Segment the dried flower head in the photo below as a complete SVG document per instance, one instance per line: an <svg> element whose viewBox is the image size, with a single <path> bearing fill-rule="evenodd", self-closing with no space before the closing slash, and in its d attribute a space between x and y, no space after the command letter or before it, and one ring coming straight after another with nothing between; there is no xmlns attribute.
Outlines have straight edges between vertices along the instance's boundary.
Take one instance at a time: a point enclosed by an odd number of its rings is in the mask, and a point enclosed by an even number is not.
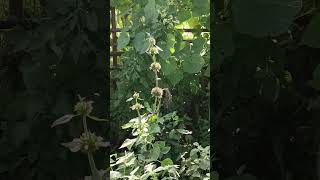
<svg viewBox="0 0 320 180"><path fill-rule="evenodd" d="M135 99L138 99L139 97L139 93L135 92L134 93L132 97Z"/></svg>
<svg viewBox="0 0 320 180"><path fill-rule="evenodd" d="M150 65L149 69L153 71L159 72L161 68L161 67L160 63L156 62L154 62Z"/></svg>
<svg viewBox="0 0 320 180"><path fill-rule="evenodd" d="M161 98L163 94L163 89L159 87L154 87L151 91L151 93L153 96Z"/></svg>
<svg viewBox="0 0 320 180"><path fill-rule="evenodd" d="M135 104L130 107L132 110L139 110L144 108L144 106L142 104L138 103Z"/></svg>
<svg viewBox="0 0 320 180"><path fill-rule="evenodd" d="M81 98L80 102L77 103L74 107L74 111L78 113L77 114L85 115L89 115L92 112L93 108L92 103L93 105L93 101L85 101L82 99Z"/></svg>

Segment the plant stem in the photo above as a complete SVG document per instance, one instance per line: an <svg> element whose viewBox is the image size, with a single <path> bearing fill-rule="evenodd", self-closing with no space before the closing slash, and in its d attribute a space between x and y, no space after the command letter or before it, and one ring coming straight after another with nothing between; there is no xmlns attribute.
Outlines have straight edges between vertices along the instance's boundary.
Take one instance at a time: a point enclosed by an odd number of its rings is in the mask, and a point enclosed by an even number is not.
<svg viewBox="0 0 320 180"><path fill-rule="evenodd" d="M95 165L95 163L92 152L91 153L89 148L87 154L88 155L88 159L92 175L93 179L94 180L99 180L101 179L97 169ZM83 122L83 126L85 134L89 136L89 131L87 125L86 119L86 115L83 115L83 119L82 117Z"/></svg>

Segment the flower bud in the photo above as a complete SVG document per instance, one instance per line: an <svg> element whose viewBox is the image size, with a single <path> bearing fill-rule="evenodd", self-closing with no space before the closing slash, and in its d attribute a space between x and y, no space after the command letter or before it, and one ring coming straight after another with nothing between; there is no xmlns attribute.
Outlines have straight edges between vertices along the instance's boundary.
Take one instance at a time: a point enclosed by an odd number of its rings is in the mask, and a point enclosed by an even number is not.
<svg viewBox="0 0 320 180"><path fill-rule="evenodd" d="M161 68L161 67L160 63L156 62L154 62L150 65L149 69L153 71L159 72Z"/></svg>
<svg viewBox="0 0 320 180"><path fill-rule="evenodd" d="M156 44L156 40L152 37L150 37L149 40L150 45L153 46Z"/></svg>
<svg viewBox="0 0 320 180"><path fill-rule="evenodd" d="M151 54L159 54L159 49L157 47L154 46L150 47L150 51L149 49L150 53Z"/></svg>
<svg viewBox="0 0 320 180"><path fill-rule="evenodd" d="M151 94L156 97L160 97L161 98L163 94L163 89L158 87L154 87L151 91Z"/></svg>

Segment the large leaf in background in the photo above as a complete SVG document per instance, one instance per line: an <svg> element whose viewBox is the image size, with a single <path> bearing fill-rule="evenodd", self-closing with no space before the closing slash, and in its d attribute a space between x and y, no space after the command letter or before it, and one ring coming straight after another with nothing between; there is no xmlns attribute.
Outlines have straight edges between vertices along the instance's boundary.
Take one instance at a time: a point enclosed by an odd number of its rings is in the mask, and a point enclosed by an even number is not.
<svg viewBox="0 0 320 180"><path fill-rule="evenodd" d="M169 80L172 85L173 86L174 86L180 82L183 78L183 71L179 69L176 69L175 72L168 75L167 74L167 79Z"/></svg>
<svg viewBox="0 0 320 180"><path fill-rule="evenodd" d="M319 63L313 72L313 79L310 81L309 82L310 86L317 90L320 90L320 65Z"/></svg>
<svg viewBox="0 0 320 180"><path fill-rule="evenodd" d="M235 0L232 5L235 25L236 29L241 33L248 34L257 37L261 37L271 35L278 35L287 31L293 20L295 16L299 11L301 7L301 0L240 0Z"/></svg>
<svg viewBox="0 0 320 180"><path fill-rule="evenodd" d="M195 16L200 16L209 12L209 10L210 4L208 0L193 0L192 3L192 15Z"/></svg>
<svg viewBox="0 0 320 180"><path fill-rule="evenodd" d="M155 0L149 0L147 5L145 6L144 10L146 22L153 22L153 23L157 21L158 13L156 7L156 5Z"/></svg>
<svg viewBox="0 0 320 180"><path fill-rule="evenodd" d="M200 72L202 68L205 63L204 59L200 56L200 55L194 54L193 53L191 57L185 59L183 63L183 68L184 72L191 73L196 73Z"/></svg>
<svg viewBox="0 0 320 180"><path fill-rule="evenodd" d="M118 47L119 49L123 48L129 44L130 38L129 33L128 33L124 31L122 31L118 40Z"/></svg>
<svg viewBox="0 0 320 180"><path fill-rule="evenodd" d="M302 37L302 44L307 45L314 48L320 48L320 32L319 34L320 28L320 13L319 13L314 16L309 24L306 29Z"/></svg>
<svg viewBox="0 0 320 180"><path fill-rule="evenodd" d="M134 39L133 44L137 52L139 52L141 54L145 53L148 48L149 45L147 41L146 42L145 34L144 32L140 32L137 34L136 35Z"/></svg>

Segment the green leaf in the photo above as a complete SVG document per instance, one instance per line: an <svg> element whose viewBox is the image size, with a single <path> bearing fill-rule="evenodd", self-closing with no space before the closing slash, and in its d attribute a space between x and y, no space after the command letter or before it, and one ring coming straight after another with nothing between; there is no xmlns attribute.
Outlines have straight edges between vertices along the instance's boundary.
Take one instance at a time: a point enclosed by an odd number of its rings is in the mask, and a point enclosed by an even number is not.
<svg viewBox="0 0 320 180"><path fill-rule="evenodd" d="M150 159L153 161L157 160L159 158L160 154L161 150L160 152L160 147L158 145L154 145L150 152Z"/></svg>
<svg viewBox="0 0 320 180"><path fill-rule="evenodd" d="M320 12L313 17L311 21L308 25L302 37L302 44L307 45L314 48L320 48L320 36L319 32L320 26Z"/></svg>
<svg viewBox="0 0 320 180"><path fill-rule="evenodd" d="M124 31L122 31L119 38L117 42L118 42L118 48L121 49L128 45L130 41L130 38L129 33L128 33Z"/></svg>
<svg viewBox="0 0 320 180"><path fill-rule="evenodd" d="M59 125L67 123L74 117L78 115L70 114L66 114L68 115L65 115L56 120L52 123L51 128L56 126Z"/></svg>
<svg viewBox="0 0 320 180"><path fill-rule="evenodd" d="M183 74L182 70L178 69L174 72L176 73L172 73L166 76L166 77L172 85L173 86L174 86L180 82L183 78Z"/></svg>
<svg viewBox="0 0 320 180"><path fill-rule="evenodd" d="M147 5L145 6L144 10L146 22L151 22L155 23L157 21L158 13L156 7L156 5L155 0L149 0Z"/></svg>
<svg viewBox="0 0 320 180"><path fill-rule="evenodd" d="M200 16L204 14L208 14L209 12L209 10L210 4L208 0L193 0L192 3L192 15L195 16Z"/></svg>
<svg viewBox="0 0 320 180"><path fill-rule="evenodd" d="M145 53L147 50L149 46L149 43L146 41L145 34L144 32L140 32L137 34L136 35L133 42L134 47L138 53L139 52L141 54Z"/></svg>
<svg viewBox="0 0 320 180"><path fill-rule="evenodd" d="M190 57L185 59L185 61L183 63L183 68L184 72L191 73L196 73L200 72L202 68L205 63L204 59L199 55L195 54L194 54Z"/></svg>
<svg viewBox="0 0 320 180"><path fill-rule="evenodd" d="M162 167L169 166L174 164L172 160L169 158L167 158L161 161L161 165Z"/></svg>
<svg viewBox="0 0 320 180"><path fill-rule="evenodd" d="M286 32L294 19L295 15L300 11L302 2L299 0L244 0L236 0L232 2L232 7L234 19L235 26L238 32L251 35L257 37L262 37L270 35L274 36Z"/></svg>
<svg viewBox="0 0 320 180"><path fill-rule="evenodd" d="M165 60L161 62L161 67L162 65L161 69L164 75L167 76L171 74L176 72L177 68L177 65L175 60L173 59L169 59L171 60Z"/></svg>
<svg viewBox="0 0 320 180"><path fill-rule="evenodd" d="M130 151L131 148L137 140L137 138L133 138L135 139L126 139L123 143L119 149L120 149L127 147Z"/></svg>
<svg viewBox="0 0 320 180"><path fill-rule="evenodd" d="M90 11L87 15L86 13L86 17L87 27L90 31L95 32L97 31L98 27L98 20L95 12L94 11Z"/></svg>

